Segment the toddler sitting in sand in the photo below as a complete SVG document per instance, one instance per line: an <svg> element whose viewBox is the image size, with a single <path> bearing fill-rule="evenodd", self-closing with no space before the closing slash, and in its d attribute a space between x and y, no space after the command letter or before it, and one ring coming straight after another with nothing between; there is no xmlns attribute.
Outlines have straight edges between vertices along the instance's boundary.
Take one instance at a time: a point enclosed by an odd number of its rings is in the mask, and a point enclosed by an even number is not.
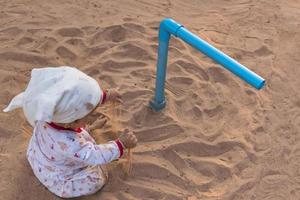
<svg viewBox="0 0 300 200"><path fill-rule="evenodd" d="M15 97L4 111L7 112L17 108L23 108L25 116L28 121L34 128L33 134L28 147L27 154L28 160L34 173L41 183L47 187L50 191L59 196L66 198L75 197L92 194L101 189L107 180L107 176L101 165L108 163L122 156L124 148L132 148L136 146L137 140L134 134L128 131L124 131L117 140L104 144L97 145L94 140L84 128L86 124L92 123L96 119L95 111L97 107L107 101L117 101L121 96L115 91L103 92L100 87L97 81L75 68L69 67L58 67L56 68L49 68L33 69L30 82L26 90ZM95 128L100 127L102 122L99 118L90 128Z"/></svg>

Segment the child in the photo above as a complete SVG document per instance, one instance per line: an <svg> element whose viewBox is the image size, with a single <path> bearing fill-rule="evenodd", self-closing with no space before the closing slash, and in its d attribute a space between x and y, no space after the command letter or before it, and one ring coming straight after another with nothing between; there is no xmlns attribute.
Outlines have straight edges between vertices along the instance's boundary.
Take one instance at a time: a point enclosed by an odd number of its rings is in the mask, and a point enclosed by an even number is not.
<svg viewBox="0 0 300 200"><path fill-rule="evenodd" d="M15 97L4 111L7 112L17 108L23 108L25 116L28 121L34 128L33 134L28 147L27 153L27 157L34 173L41 183L47 187L52 192L60 197L69 198L92 194L96 192L103 187L107 180L107 176L103 170L101 165L108 163L122 156L124 148L132 148L136 146L137 140L135 136L132 132L126 131L120 135L119 139L110 142L106 144L97 145L94 140L84 128L87 123L95 122L95 109L105 102L119 100L120 96L116 91L103 92L100 87L97 81L75 68L69 67L58 67L56 68L49 68L33 69L31 75L31 79L26 90ZM96 128L104 122L99 119L90 128Z"/></svg>

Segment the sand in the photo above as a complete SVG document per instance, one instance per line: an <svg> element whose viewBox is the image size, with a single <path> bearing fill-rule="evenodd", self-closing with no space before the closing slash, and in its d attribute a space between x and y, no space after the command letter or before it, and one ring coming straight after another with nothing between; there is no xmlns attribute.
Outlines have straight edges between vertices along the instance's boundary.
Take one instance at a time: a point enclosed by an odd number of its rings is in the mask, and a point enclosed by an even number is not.
<svg viewBox="0 0 300 200"><path fill-rule="evenodd" d="M92 200L107 199L163 199L212 200L221 199L246 200L281 199L300 200L300 143L299 139L300 123L300 20L300 0L259 0L212 0L208 1L192 0L183 1L179 0L113 0L64 0L0 0L0 78L1 83L0 100L2 110L12 97L24 89L29 79L31 68L38 67L68 65L75 66L99 80L104 88L119 88L123 96L124 102L121 119L122 125L135 131L139 141L139 146L133 150L133 170L131 176L125 178L122 168L123 161L115 162L109 166L110 180L103 190L91 196L79 198ZM153 95L157 52L157 38L159 22L166 17L170 17L181 23L187 28L262 76L266 79L266 87L260 91L255 90L212 61L183 42L174 38L170 41L169 62L166 86L167 106L162 112L156 113L149 109L148 104ZM0 200L41 200L60 199L47 191L35 178L25 157L25 153L29 137L23 134L21 128L24 118L21 110L8 114L0 112ZM98 142L111 139L112 126L108 123L106 127L93 134ZM103 113L108 113L109 104L103 107Z"/></svg>

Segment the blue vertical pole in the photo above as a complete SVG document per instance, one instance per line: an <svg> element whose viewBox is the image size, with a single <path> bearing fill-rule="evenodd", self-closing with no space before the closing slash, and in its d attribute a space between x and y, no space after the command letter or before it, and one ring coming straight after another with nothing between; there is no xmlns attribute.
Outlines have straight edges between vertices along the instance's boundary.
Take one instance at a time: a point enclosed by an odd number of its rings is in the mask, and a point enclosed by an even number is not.
<svg viewBox="0 0 300 200"><path fill-rule="evenodd" d="M154 99L150 102L150 106L155 110L158 111L164 108L166 104L164 92L166 75L167 66L168 50L169 42L170 38L170 34L164 27L163 23L160 24L159 35L158 58L157 62L156 87Z"/></svg>
<svg viewBox="0 0 300 200"><path fill-rule="evenodd" d="M156 90L154 99L152 106L155 110L159 110L165 107L166 102L165 99L164 92L166 75L166 71L167 67L159 67L162 66L166 66L167 62L168 54L168 45L169 41L160 41L158 49L159 55L157 63L157 67Z"/></svg>

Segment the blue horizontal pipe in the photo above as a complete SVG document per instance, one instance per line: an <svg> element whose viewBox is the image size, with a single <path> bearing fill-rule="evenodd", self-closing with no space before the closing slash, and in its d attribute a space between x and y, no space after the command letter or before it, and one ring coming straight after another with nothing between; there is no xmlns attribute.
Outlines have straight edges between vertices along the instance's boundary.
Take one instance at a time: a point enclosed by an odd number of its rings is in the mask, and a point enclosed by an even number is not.
<svg viewBox="0 0 300 200"><path fill-rule="evenodd" d="M235 60L214 47L208 43L187 30L188 29L182 28L177 31L177 36L192 46L196 49L200 51L207 56L211 58L218 63L239 77L252 86L257 89L261 89L266 81L264 79Z"/></svg>
<svg viewBox="0 0 300 200"><path fill-rule="evenodd" d="M197 36L192 33L185 28L180 24L171 19L165 19L160 23L159 34L159 43L158 52L157 69L156 86L155 95L154 99L150 103L152 108L158 111L164 108L166 103L164 95L164 88L166 76L166 71L168 51L169 40L171 35L178 37L218 63L239 77L252 86L257 89L261 89L265 84L265 80L261 77L233 59Z"/></svg>

